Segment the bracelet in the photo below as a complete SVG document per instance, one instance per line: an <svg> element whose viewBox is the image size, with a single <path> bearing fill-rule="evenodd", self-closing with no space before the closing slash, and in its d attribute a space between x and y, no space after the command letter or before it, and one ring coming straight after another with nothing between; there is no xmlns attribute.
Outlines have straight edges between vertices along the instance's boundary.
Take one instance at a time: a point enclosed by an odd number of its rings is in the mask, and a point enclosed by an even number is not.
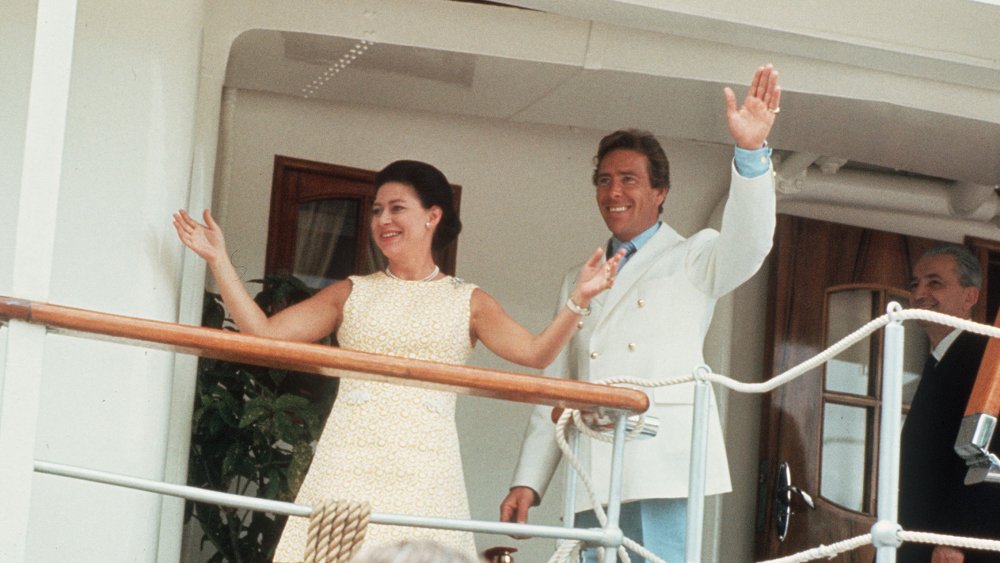
<svg viewBox="0 0 1000 563"><path fill-rule="evenodd" d="M581 307L576 304L570 296L566 303L566 307L573 313L577 315L583 316L587 316L591 314L591 309L589 306L585 307Z"/></svg>

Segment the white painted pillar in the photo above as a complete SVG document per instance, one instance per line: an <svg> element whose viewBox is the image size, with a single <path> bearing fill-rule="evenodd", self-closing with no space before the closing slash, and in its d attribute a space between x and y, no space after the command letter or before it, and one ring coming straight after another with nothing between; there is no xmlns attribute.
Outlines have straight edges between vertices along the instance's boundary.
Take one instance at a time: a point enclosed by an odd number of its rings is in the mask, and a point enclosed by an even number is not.
<svg viewBox="0 0 1000 563"><path fill-rule="evenodd" d="M31 84L29 97L13 265L12 289L16 297L37 300L47 300L50 285L67 108L76 16L76 0L38 0ZM0 497L4 501L0 525L0 561L24 562L33 482L33 466L45 332L43 328L19 321L11 321L8 330L0 400Z"/></svg>

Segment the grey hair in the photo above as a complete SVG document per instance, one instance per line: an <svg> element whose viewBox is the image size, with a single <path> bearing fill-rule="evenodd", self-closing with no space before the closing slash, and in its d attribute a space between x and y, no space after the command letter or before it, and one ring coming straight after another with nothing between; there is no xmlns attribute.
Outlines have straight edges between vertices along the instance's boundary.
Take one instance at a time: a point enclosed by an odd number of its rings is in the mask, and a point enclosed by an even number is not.
<svg viewBox="0 0 1000 563"><path fill-rule="evenodd" d="M979 261L971 251L964 246L955 244L943 244L934 247L923 254L921 258L937 256L949 256L953 257L958 268L960 284L964 287L974 287L980 290L982 283L982 275Z"/></svg>
<svg viewBox="0 0 1000 563"><path fill-rule="evenodd" d="M476 559L456 550L429 540L421 540L417 541L404 541L389 545L374 547L370 549L364 549L355 557L351 559L349 563L482 563L482 559Z"/></svg>

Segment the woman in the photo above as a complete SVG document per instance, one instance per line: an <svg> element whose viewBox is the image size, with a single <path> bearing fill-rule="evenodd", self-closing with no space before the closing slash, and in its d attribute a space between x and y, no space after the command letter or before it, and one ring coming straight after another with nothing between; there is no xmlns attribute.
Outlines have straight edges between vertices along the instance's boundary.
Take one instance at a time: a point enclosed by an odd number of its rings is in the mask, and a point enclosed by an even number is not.
<svg viewBox="0 0 1000 563"><path fill-rule="evenodd" d="M174 225L182 242L206 260L230 314L242 333L298 341L316 341L334 332L343 348L400 357L463 364L478 340L503 359L539 369L550 363L576 330L579 315L587 313L591 298L611 285L621 256L605 261L599 248L585 266L568 303L543 331L535 336L508 316L497 301L476 286L440 273L432 251L446 247L460 232L461 224L453 206L451 187L443 174L431 165L414 161L396 161L379 172L374 180L377 191L370 224L373 239L389 262L386 270L337 282L308 299L268 318L249 295L228 257L223 234L206 209L202 225L182 210L174 216ZM344 378L296 502L310 505L324 498L370 501L374 511L453 518L470 517L454 419L454 393ZM430 539L476 555L471 533L377 525L369 528L365 545L393 543L403 540ZM274 561L302 561L308 521L293 517L287 522Z"/></svg>

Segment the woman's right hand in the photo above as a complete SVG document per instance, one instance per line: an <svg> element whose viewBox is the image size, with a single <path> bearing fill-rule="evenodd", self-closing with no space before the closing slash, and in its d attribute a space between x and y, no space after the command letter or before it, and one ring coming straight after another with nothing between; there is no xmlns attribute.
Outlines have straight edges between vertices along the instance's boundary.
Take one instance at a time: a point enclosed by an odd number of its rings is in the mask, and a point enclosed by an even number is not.
<svg viewBox="0 0 1000 563"><path fill-rule="evenodd" d="M184 210L180 210L173 215L173 223L181 242L210 264L219 258L227 256L224 237L220 228L211 216L210 211L206 209L203 214L205 224L200 223L194 219Z"/></svg>
<svg viewBox="0 0 1000 563"><path fill-rule="evenodd" d="M604 261L604 250L598 247L590 258L583 266L578 276L577 282L570 295L574 303L581 307L587 307L593 297L605 290L610 290L617 274L618 268L625 254L625 250L620 250L608 260Z"/></svg>

